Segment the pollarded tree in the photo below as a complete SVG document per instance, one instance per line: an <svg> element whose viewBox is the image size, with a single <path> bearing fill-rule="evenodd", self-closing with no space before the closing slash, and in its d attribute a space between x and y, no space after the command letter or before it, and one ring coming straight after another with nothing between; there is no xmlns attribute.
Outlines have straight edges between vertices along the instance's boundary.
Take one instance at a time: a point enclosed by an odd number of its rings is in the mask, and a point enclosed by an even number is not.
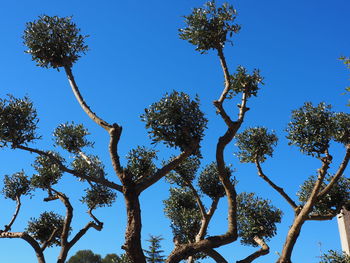
<svg viewBox="0 0 350 263"><path fill-rule="evenodd" d="M263 179L286 200L294 211L295 215L294 220L289 231L278 262L281 263L290 263L293 248L301 231L302 226L306 221L317 220L329 220L335 217L339 213L343 206L349 202L350 196L349 179L343 176L344 171L348 164L350 157L350 115L345 113L336 113L331 110L331 106L321 103L315 107L310 103L306 103L300 109L293 111L291 121L288 125L287 131L290 144L299 147L301 152L308 155L316 158L321 162L321 166L317 171L317 176L312 176L306 180L298 193L300 203L298 204L280 187L275 184L262 170L261 163L265 161L267 156L272 156L273 148L276 144L277 138L274 133L270 133L264 128L249 128L237 136L237 144L240 150L238 156L242 162L248 162L255 163L259 176ZM333 173L329 172L333 158L330 152L330 145L332 141L343 144L345 149L345 155L337 170Z"/></svg>

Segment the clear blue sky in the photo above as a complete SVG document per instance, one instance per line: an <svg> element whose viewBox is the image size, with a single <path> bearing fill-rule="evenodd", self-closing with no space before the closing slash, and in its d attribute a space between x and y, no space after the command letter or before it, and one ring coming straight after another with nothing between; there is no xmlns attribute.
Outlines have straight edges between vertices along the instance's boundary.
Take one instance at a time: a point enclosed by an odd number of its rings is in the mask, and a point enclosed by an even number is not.
<svg viewBox="0 0 350 263"><path fill-rule="evenodd" d="M204 2L196 0L190 1L162 1L158 0L140 1L69 1L18 0L14 1L2 1L0 10L1 98L10 93L18 97L28 95L34 103L40 116L39 133L44 137L35 147L48 150L52 148L52 132L58 124L68 121L85 124L91 133L90 138L96 141L95 148L90 151L103 159L111 180L117 180L111 168L107 151L108 135L86 117L75 100L63 72L38 68L24 52L25 48L21 38L25 23L42 14L65 16L73 15L83 34L90 35L87 42L91 49L73 68L79 86L86 100L99 115L110 122L117 122L123 126L123 133L120 144L120 155L125 156L130 149L139 145L149 145L146 131L139 118L145 108L168 91L177 90L200 96L203 110L210 121L206 136L203 142L204 164L214 161L216 139L224 132L223 123L216 114L211 102L220 95L223 79L218 59L214 51L204 56L194 51L194 47L178 38L178 29L184 25L182 16L191 13L191 8L201 6ZM251 69L258 67L265 78L265 84L258 97L250 100L245 126L265 126L276 131L280 139L274 158L268 160L263 167L266 173L293 197L304 179L313 174L320 164L317 160L301 155L296 148L288 147L284 131L289 120L291 110L299 107L306 101L317 103L324 101L333 105L335 110L348 112L347 101L349 95L341 95L349 81L349 73L337 58L341 55L350 55L349 13L350 2L346 0L327 1L323 0L269 1L238 0L229 2L234 5L238 12L237 22L242 26L241 32L233 38L234 46L226 46L225 53L232 73L239 64ZM240 165L233 155L235 148L233 143L227 149L227 160L237 171L235 175L239 182L238 191L256 191L261 197L273 199L273 204L284 210L283 222L278 227L278 235L270 241L271 253L255 262L274 262L277 257L276 252L281 251L285 236L292 219L292 210L256 174L254 167L248 164ZM105 224L103 232L92 230L71 250L70 255L81 249L91 249L98 254L116 253L120 254L124 236L125 214L122 195L118 195L117 201L112 208L99 209L96 213ZM316 263L321 250L340 249L336 220L329 222L307 222L294 250L294 263ZM168 220L163 215L162 202L168 195L168 185L161 181L142 195L143 239L147 239L149 234L164 236L163 249L168 253L172 248L172 238ZM34 250L22 240L0 239L0 262L9 263L36 262ZM24 198L20 218L13 227L13 231L22 231L30 217L37 217L44 209L64 213L61 203L42 203L43 194L38 190L32 199ZM0 174L11 174L22 169L29 175L33 173L31 166L34 156L27 153L8 150L0 150L1 161ZM89 220L85 213L86 208L78 204L84 188L67 174L57 188L70 196L73 203L77 205L73 227L76 231ZM256 248L245 248L237 242L220 249L230 262L241 259ZM209 234L217 234L225 231L225 200L210 226ZM16 206L13 202L1 199L0 225L7 224ZM58 249L48 249L46 262L55 262ZM332 153L337 164L343 154L343 149L336 146ZM159 146L160 159L174 152ZM232 113L237 108L231 103Z"/></svg>

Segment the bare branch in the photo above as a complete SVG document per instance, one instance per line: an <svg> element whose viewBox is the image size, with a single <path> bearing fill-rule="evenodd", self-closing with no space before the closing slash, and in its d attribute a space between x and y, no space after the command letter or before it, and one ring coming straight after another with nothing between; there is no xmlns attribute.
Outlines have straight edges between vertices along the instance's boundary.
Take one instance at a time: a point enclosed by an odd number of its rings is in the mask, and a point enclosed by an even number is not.
<svg viewBox="0 0 350 263"><path fill-rule="evenodd" d="M258 175L264 180L274 189L292 206L293 210L297 210L298 208L298 207L294 201L291 198L284 190L284 189L278 186L269 179L263 172L259 162L256 159L255 163L258 171Z"/></svg>
<svg viewBox="0 0 350 263"><path fill-rule="evenodd" d="M237 263L250 263L254 261L256 259L261 256L266 255L269 253L269 246L265 243L263 239L258 237L259 236L255 236L254 239L254 240L261 248L261 249L253 253L247 257L241 260L237 261Z"/></svg>
<svg viewBox="0 0 350 263"><path fill-rule="evenodd" d="M21 205L20 197L18 195L16 198L16 204L17 202L16 209L11 220L9 224L5 225L4 228L3 232L7 232L11 230L11 228L17 217L18 216Z"/></svg>
<svg viewBox="0 0 350 263"><path fill-rule="evenodd" d="M118 124L113 124L113 127L109 130L110 138L109 148L110 158L111 158L113 167L117 175L121 178L123 173L123 169L121 166L118 153L118 142L119 142L122 131L122 127L117 125Z"/></svg>

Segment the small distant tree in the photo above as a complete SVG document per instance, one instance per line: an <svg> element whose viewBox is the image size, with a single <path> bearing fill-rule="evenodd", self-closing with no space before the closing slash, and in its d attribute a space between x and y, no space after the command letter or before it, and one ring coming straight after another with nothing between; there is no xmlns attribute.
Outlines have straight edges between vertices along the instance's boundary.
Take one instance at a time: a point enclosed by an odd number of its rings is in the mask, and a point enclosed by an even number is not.
<svg viewBox="0 0 350 263"><path fill-rule="evenodd" d="M165 262L165 256L162 255L164 251L159 248L161 248L160 241L164 239L160 236L154 236L150 235L150 238L147 240L150 244L148 248L148 250L144 250L144 251L146 255L146 261L150 263L158 263Z"/></svg>
<svg viewBox="0 0 350 263"><path fill-rule="evenodd" d="M333 250L331 250L321 256L321 261L318 263L350 263L350 256L348 255L344 252L341 253Z"/></svg>

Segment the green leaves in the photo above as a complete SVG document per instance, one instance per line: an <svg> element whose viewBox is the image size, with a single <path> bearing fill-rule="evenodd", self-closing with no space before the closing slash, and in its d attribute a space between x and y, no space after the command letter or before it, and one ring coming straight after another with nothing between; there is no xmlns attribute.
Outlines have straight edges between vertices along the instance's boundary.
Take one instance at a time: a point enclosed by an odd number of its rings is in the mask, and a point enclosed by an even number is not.
<svg viewBox="0 0 350 263"><path fill-rule="evenodd" d="M28 143L40 138L36 133L37 125L38 121L37 117L37 113L33 106L32 102L26 97L19 99L9 95L7 99L0 99L0 147L5 147L9 144L13 147L15 147L22 144L27 145Z"/></svg>
<svg viewBox="0 0 350 263"><path fill-rule="evenodd" d="M94 209L98 207L111 206L114 201L115 201L116 195L112 190L105 186L96 184L97 185L94 185L90 188L85 190L86 194L82 199L82 202L86 204L87 205L89 209Z"/></svg>
<svg viewBox="0 0 350 263"><path fill-rule="evenodd" d="M32 22L27 22L23 37L24 43L28 48L27 53L31 54L33 61L36 61L38 66L48 68L57 68L67 66L72 66L80 57L82 53L85 54L89 47L84 43L86 36L81 35L80 31L72 21L72 17L66 17L62 18L55 16L51 17L51 16L44 15L39 17L39 19Z"/></svg>
<svg viewBox="0 0 350 263"><path fill-rule="evenodd" d="M329 250L328 253L322 255L321 260L319 263L349 263L350 261L350 256L348 255L344 252L338 252L333 250Z"/></svg>
<svg viewBox="0 0 350 263"><path fill-rule="evenodd" d="M260 74L259 70L254 70L252 74L251 75L247 73L247 71L244 67L240 66L239 66L236 73L230 76L230 90L229 95L228 93L229 98L239 93L243 93L244 92L246 93L248 97L255 96L257 96L257 93L259 89L259 84L263 84L263 79L260 75Z"/></svg>
<svg viewBox="0 0 350 263"><path fill-rule="evenodd" d="M88 130L81 124L75 125L74 123L70 124L66 123L64 124L60 124L55 130L53 134L55 138L55 144L60 146L68 151L72 153L77 153L82 150L80 149L87 146L93 146L93 143L88 141L84 136L89 135L89 134Z"/></svg>
<svg viewBox="0 0 350 263"><path fill-rule="evenodd" d="M318 199L313 208L313 212L319 215L336 214L340 212L341 208L349 203L350 197L350 179L345 177L341 177L333 186L327 194ZM300 187L300 189L297 194L301 203L304 204L306 203L314 187L316 180L316 176L310 176ZM332 177L328 174L325 181L322 185L321 190L326 186L326 182L329 183Z"/></svg>
<svg viewBox="0 0 350 263"><path fill-rule="evenodd" d="M147 109L145 109L145 113L140 117L146 124L146 128L151 130L148 133L154 143L162 142L169 147L179 147L182 151L189 148L193 148L193 144L200 141L204 135L204 129L206 128L207 120L199 108L199 99L191 100L187 94L174 91L170 94L166 94L159 102L154 103ZM199 154L199 150L198 150L192 154Z"/></svg>
<svg viewBox="0 0 350 263"><path fill-rule="evenodd" d="M43 243L49 239L55 229L57 229L55 234L51 241L48 245L50 247L54 245L59 246L60 244L60 237L63 230L64 218L60 215L56 214L53 212L43 212L38 219L33 218L29 221L27 226L26 231L33 236L33 238L37 240L41 243Z"/></svg>
<svg viewBox="0 0 350 263"><path fill-rule="evenodd" d="M236 10L229 4L225 3L220 7L216 7L215 1L210 1L206 3L204 8L195 8L189 16L185 16L185 22L187 27L179 30L180 34L179 35L181 39L188 40L192 44L196 46L196 50L202 53L202 54L211 49L222 49L227 42L233 42L228 40L228 35L232 37L233 33L238 33L240 29L239 25L233 23L236 18Z"/></svg>
<svg viewBox="0 0 350 263"><path fill-rule="evenodd" d="M203 171L201 172L198 180L198 184L202 192L208 196L213 199L223 197L225 194L225 190L219 178L219 174L216 163L214 162L205 167ZM230 170L227 166L227 172L230 173Z"/></svg>
<svg viewBox="0 0 350 263"><path fill-rule="evenodd" d="M171 172L166 175L166 179L169 183L174 184L174 183L181 187L185 187L195 179L197 171L200 165L200 159L196 156L190 156L179 165Z"/></svg>
<svg viewBox="0 0 350 263"><path fill-rule="evenodd" d="M257 127L255 128L249 128L245 130L245 131L241 133L236 135L236 140L237 140L236 144L240 150L237 154L241 162L249 162L254 163L255 161L262 162L266 161L266 156L272 157L273 149L276 145L278 140L277 136L273 133L268 133L267 129L263 127Z"/></svg>
<svg viewBox="0 0 350 263"><path fill-rule="evenodd" d="M255 197L254 193L242 193L237 196L237 203L238 207L237 211L238 233L241 239L241 243L254 246L258 246L254 240L255 236L268 240L273 237L276 233L276 223L281 223L282 212L278 209L271 205L269 200L265 200L259 197Z"/></svg>
<svg viewBox="0 0 350 263"><path fill-rule="evenodd" d="M88 158L89 162L87 160L80 156L76 156L73 162L72 163L74 170L89 177L101 178L105 177L104 166L103 164L98 157L93 155L90 155L86 157Z"/></svg>
<svg viewBox="0 0 350 263"><path fill-rule="evenodd" d="M23 195L30 195L31 188L30 183L30 181L24 173L23 171L10 175L5 175L4 180L4 186L1 192L5 197L11 199L15 201Z"/></svg>

